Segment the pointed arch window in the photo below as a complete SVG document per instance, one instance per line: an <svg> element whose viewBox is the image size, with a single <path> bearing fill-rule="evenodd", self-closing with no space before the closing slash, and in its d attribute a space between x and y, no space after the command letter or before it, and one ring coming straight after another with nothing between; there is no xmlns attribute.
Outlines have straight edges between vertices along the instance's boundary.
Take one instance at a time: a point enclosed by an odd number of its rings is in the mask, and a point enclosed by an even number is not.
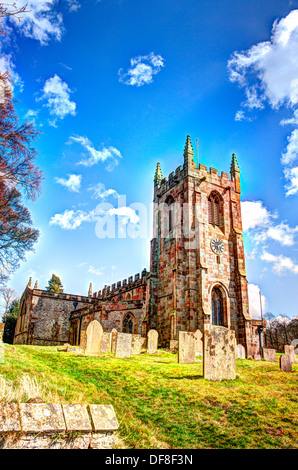
<svg viewBox="0 0 298 470"><path fill-rule="evenodd" d="M169 196L166 200L165 202L167 206L165 209L166 209L164 222L165 226L165 229L166 233L170 233L173 230L174 226L174 198L171 196Z"/></svg>
<svg viewBox="0 0 298 470"><path fill-rule="evenodd" d="M130 312L126 314L123 320L122 327L122 332L124 333L128 333L132 334L134 330L134 317L132 313Z"/></svg>
<svg viewBox="0 0 298 470"><path fill-rule="evenodd" d="M224 326L224 304L222 291L217 287L214 287L212 293L212 324L215 325L220 326Z"/></svg>
<svg viewBox="0 0 298 470"><path fill-rule="evenodd" d="M208 220L209 224L220 226L220 200L219 196L215 193L211 193L209 197L208 198Z"/></svg>

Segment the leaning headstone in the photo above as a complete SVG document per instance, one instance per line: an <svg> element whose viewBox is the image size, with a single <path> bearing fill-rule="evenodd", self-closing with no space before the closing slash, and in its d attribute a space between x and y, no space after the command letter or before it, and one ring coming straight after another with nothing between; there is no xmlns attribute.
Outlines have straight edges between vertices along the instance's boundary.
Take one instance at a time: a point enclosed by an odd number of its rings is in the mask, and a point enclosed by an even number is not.
<svg viewBox="0 0 298 470"><path fill-rule="evenodd" d="M132 334L131 353L131 355L139 355L141 352L142 345L143 343L143 339L141 336L141 335L136 334Z"/></svg>
<svg viewBox="0 0 298 470"><path fill-rule="evenodd" d="M204 347L203 354L203 374L204 378L212 381L233 380L236 378L236 350L235 333L233 330L229 330L213 327L211 329L205 330L203 340Z"/></svg>
<svg viewBox="0 0 298 470"><path fill-rule="evenodd" d="M241 359L245 359L246 357L245 353L245 349L243 345L242 344L238 344L237 347L237 358Z"/></svg>
<svg viewBox="0 0 298 470"><path fill-rule="evenodd" d="M111 351L114 355L116 352L117 335L118 333L117 331L114 327L111 332Z"/></svg>
<svg viewBox="0 0 298 470"><path fill-rule="evenodd" d="M117 339L115 357L120 358L129 358L131 354L132 335L128 333L118 333L117 335Z"/></svg>
<svg viewBox="0 0 298 470"><path fill-rule="evenodd" d="M274 349L267 348L263 348L263 359L270 362L275 362L276 360L276 350Z"/></svg>
<svg viewBox="0 0 298 470"><path fill-rule="evenodd" d="M284 354L280 356L279 361L280 369L285 372L292 372L292 363L291 358L288 354Z"/></svg>
<svg viewBox="0 0 298 470"><path fill-rule="evenodd" d="M196 339L194 335L194 333L183 331L179 331L178 342L178 362L181 363L195 363L196 349Z"/></svg>
<svg viewBox="0 0 298 470"><path fill-rule="evenodd" d="M158 333L156 330L152 329L148 331L147 338L147 351L149 354L153 354L157 352L158 342Z"/></svg>
<svg viewBox="0 0 298 470"><path fill-rule="evenodd" d="M253 359L256 360L262 360L262 358L260 354L254 354L254 355Z"/></svg>
<svg viewBox="0 0 298 470"><path fill-rule="evenodd" d="M285 354L289 355L292 363L295 363L296 361L294 346L285 345L284 348L284 350Z"/></svg>
<svg viewBox="0 0 298 470"><path fill-rule="evenodd" d="M203 335L202 333L198 328L195 333L194 333L196 341L196 356L202 356L203 354Z"/></svg>
<svg viewBox="0 0 298 470"><path fill-rule="evenodd" d="M101 352L103 353L107 353L111 351L111 333L107 332L104 332L102 337L101 344Z"/></svg>
<svg viewBox="0 0 298 470"><path fill-rule="evenodd" d="M87 339L87 343L86 348L84 352L88 355L98 355L100 354L101 346L101 341L103 333L103 330L101 325L97 320L93 320L88 326L86 331Z"/></svg>

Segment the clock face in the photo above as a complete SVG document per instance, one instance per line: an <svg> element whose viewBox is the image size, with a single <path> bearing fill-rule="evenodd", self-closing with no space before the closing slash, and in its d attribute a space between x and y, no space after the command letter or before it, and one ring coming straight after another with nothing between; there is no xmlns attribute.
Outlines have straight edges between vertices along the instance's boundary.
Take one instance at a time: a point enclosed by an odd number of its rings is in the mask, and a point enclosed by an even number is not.
<svg viewBox="0 0 298 470"><path fill-rule="evenodd" d="M213 238L211 241L211 247L214 253L218 254L218 255L222 254L224 250L224 246L223 241L217 238Z"/></svg>

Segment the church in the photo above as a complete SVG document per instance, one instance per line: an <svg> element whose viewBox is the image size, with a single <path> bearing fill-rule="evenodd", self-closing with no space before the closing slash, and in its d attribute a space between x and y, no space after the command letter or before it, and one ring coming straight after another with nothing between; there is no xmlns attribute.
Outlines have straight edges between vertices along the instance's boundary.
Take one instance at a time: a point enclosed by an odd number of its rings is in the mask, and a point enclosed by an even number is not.
<svg viewBox="0 0 298 470"><path fill-rule="evenodd" d="M93 293L91 284L87 296L51 292L37 288L37 281L33 288L30 279L21 299L14 340L14 344L59 345L68 343L86 348L86 330L89 323L95 319L99 321L106 332L111 332L113 328L120 332L139 334L145 337L149 329L157 329L159 336L159 346L174 350L177 344L179 331L195 332L198 328L202 332L214 326L234 330L237 342L245 347L247 357L254 355L258 348L258 321L250 319L241 215L240 196L240 169L233 153L229 174L223 171L219 174L217 170L195 162L192 143L188 134L183 152L184 164L164 178L159 162L154 176L153 205L153 235L150 248L150 271L143 271Z"/></svg>

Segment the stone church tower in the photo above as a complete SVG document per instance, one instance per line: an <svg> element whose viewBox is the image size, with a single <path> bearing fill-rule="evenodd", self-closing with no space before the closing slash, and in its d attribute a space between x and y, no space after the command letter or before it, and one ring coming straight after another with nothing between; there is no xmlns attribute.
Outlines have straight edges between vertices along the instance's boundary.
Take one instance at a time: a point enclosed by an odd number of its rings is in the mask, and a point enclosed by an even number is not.
<svg viewBox="0 0 298 470"><path fill-rule="evenodd" d="M194 154L190 138L187 136L184 152L184 165L180 166L166 178L162 177L161 168L158 162L154 180L154 236L151 242L150 291L148 318L148 327L155 328L159 331L161 346L167 346L178 340L178 331L192 331L208 329L215 325L235 330L237 343L242 343L249 355L251 342L251 320L249 316L247 282L245 268L240 200L240 172L234 153L232 159L230 174L223 172L219 175L217 170L201 164L197 166L194 161Z"/></svg>

